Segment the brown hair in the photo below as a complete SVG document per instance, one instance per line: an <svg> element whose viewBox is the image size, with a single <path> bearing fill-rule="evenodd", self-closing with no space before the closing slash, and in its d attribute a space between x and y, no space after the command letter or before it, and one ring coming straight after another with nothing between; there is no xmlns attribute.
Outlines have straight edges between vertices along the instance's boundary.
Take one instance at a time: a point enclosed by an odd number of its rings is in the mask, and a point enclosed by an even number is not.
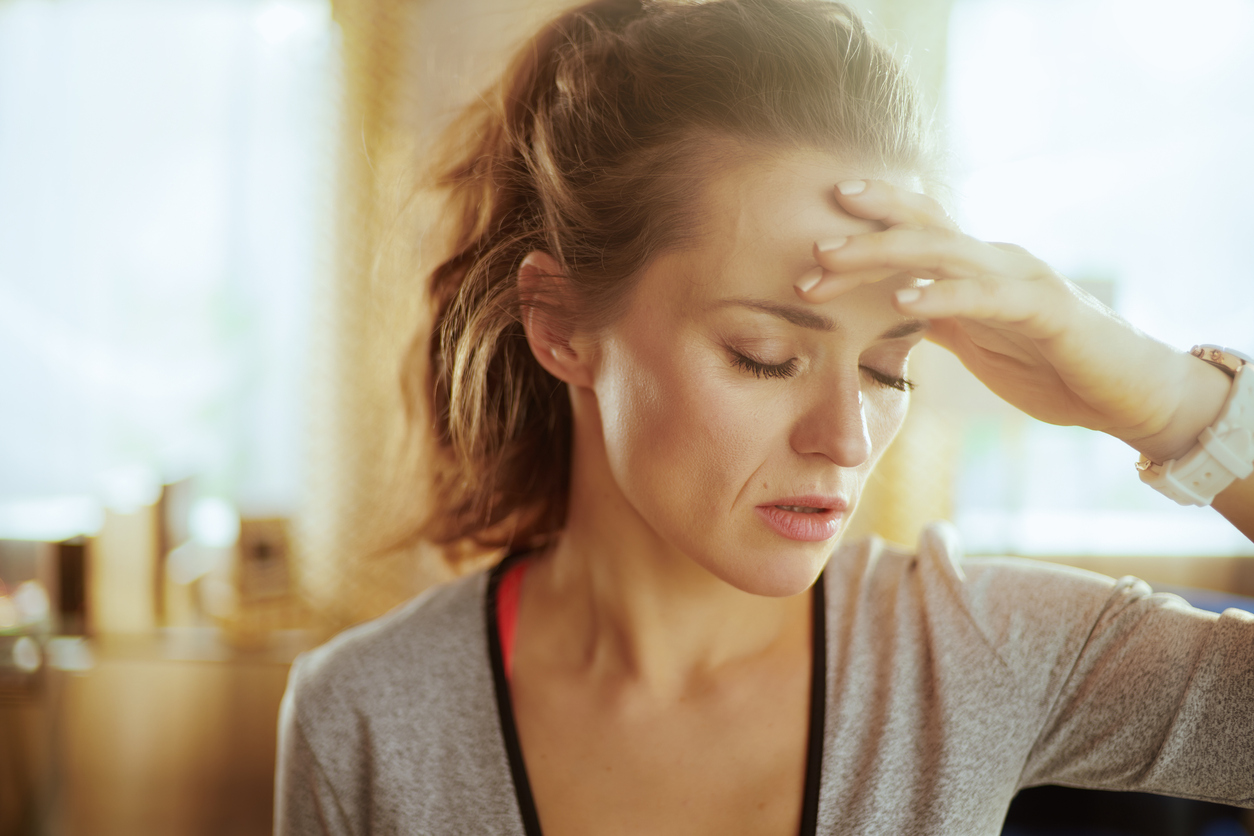
<svg viewBox="0 0 1254 836"><path fill-rule="evenodd" d="M435 329L415 335L402 375L410 419L428 410L434 430L429 511L410 536L445 546L452 559L470 549L535 547L563 527L569 482L572 418L566 389L534 360L523 332L517 271L527 252L544 250L561 265L566 293L558 312L592 330L613 319L642 268L658 253L694 234L692 196L729 138L743 147L799 146L828 150L877 170L922 171L925 134L912 87L889 52L871 38L848 7L824 0L598 0L561 14L525 45L496 84L469 107L445 134L436 185L443 192L445 222L451 225L448 257L430 273Z"/></svg>

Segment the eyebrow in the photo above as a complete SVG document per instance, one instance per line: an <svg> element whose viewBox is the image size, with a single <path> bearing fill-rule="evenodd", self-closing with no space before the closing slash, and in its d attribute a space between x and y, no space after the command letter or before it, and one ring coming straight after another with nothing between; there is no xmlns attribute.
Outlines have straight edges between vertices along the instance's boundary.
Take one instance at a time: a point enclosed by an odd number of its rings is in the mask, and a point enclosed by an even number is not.
<svg viewBox="0 0 1254 836"><path fill-rule="evenodd" d="M797 326L812 330L831 332L838 330L836 323L828 317L816 311L799 306L789 305L764 300L741 298L721 300L716 307L735 306L743 307L775 316ZM907 320L891 327L877 337L882 340L901 339L929 328L928 322L917 320Z"/></svg>

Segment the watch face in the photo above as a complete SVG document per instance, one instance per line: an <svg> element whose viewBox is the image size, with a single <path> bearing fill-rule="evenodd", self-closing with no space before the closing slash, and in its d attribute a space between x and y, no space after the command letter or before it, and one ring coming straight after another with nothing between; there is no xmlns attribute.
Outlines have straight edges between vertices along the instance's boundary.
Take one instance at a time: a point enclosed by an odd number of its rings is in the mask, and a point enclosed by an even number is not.
<svg viewBox="0 0 1254 836"><path fill-rule="evenodd" d="M1192 347L1191 353L1203 360L1224 370L1231 376L1235 376L1236 372L1244 365L1248 363L1254 363L1254 359L1237 350L1217 345L1204 344Z"/></svg>

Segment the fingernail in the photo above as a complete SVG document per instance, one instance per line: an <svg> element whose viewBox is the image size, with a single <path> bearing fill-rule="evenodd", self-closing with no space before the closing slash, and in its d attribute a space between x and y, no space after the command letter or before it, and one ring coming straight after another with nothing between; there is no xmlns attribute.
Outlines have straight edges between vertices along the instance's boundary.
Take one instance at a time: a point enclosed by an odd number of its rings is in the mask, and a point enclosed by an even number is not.
<svg viewBox="0 0 1254 836"><path fill-rule="evenodd" d="M799 278L795 284L795 287L802 292L807 292L814 288L820 281L824 272L822 266L817 266L810 269Z"/></svg>
<svg viewBox="0 0 1254 836"><path fill-rule="evenodd" d="M866 188L867 184L865 180L848 180L837 184L836 189L843 195L848 196L861 194Z"/></svg>
<svg viewBox="0 0 1254 836"><path fill-rule="evenodd" d="M837 237L816 242L816 247L819 252L829 252L838 249L846 244L849 239L846 237Z"/></svg>
<svg viewBox="0 0 1254 836"><path fill-rule="evenodd" d="M904 288L895 291L895 298L899 304L907 305L915 302L920 298L921 294L920 290L916 288Z"/></svg>

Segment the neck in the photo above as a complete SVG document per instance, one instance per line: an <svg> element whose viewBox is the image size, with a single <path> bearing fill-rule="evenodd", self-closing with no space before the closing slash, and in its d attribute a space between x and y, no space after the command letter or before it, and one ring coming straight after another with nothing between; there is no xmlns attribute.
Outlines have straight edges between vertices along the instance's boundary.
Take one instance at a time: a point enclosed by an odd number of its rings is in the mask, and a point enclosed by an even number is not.
<svg viewBox="0 0 1254 836"><path fill-rule="evenodd" d="M661 695L680 695L720 672L779 652L809 652L810 594L772 597L747 593L727 583L657 535L617 489L601 446L598 426L592 432L576 436L567 528L528 576L539 606L532 610L551 625L545 639L554 663L598 676L627 681Z"/></svg>

